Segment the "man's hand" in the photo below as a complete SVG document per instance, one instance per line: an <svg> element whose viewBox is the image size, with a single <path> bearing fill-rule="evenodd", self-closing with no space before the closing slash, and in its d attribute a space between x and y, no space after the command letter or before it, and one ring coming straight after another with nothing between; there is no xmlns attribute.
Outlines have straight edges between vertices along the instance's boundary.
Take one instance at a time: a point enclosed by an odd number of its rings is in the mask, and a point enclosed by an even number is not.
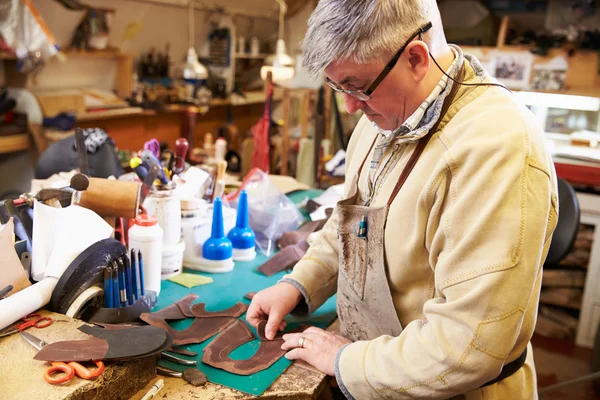
<svg viewBox="0 0 600 400"><path fill-rule="evenodd" d="M315 327L311 327L301 333L295 333L283 335L284 342L281 348L284 350L291 350L286 354L286 358L293 360L300 359L305 361L329 376L335 376L335 360L337 353L341 347L351 342L350 340L338 335L333 332L329 332Z"/></svg>
<svg viewBox="0 0 600 400"><path fill-rule="evenodd" d="M249 307L246 314L246 319L250 325L256 327L259 322L266 319L268 320L265 330L267 339L272 340L275 336L278 330L283 331L287 323L282 319L291 312L298 304L302 298L301 292L291 284L285 282L284 281L255 294Z"/></svg>

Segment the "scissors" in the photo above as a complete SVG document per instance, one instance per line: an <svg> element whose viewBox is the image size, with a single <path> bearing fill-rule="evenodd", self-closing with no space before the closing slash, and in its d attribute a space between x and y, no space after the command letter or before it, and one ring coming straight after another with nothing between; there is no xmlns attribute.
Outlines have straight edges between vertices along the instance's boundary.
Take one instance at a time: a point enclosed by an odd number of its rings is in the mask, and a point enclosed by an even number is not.
<svg viewBox="0 0 600 400"><path fill-rule="evenodd" d="M97 367L96 369L91 370L82 365L77 362L71 362L67 363L61 362L51 362L52 366L47 369L44 374L45 381L54 385L59 385L70 381L76 375L87 380L92 380L103 374L105 367L103 361L94 361ZM38 350L41 350L48 343L26 332L21 332L21 336L31 345ZM51 375L58 372L63 372L64 374L57 377Z"/></svg>
<svg viewBox="0 0 600 400"><path fill-rule="evenodd" d="M3 337L11 335L15 333L21 332L31 327L34 327L39 329L44 328L50 326L53 322L52 317L42 317L41 314L33 313L35 314L30 314L22 318L23 323L17 325L13 325L13 328L3 332L0 332L0 337Z"/></svg>
<svg viewBox="0 0 600 400"><path fill-rule="evenodd" d="M150 139L150 140L144 143L144 150L148 150L152 152L155 156L156 158L160 160L160 144L158 140L156 139Z"/></svg>

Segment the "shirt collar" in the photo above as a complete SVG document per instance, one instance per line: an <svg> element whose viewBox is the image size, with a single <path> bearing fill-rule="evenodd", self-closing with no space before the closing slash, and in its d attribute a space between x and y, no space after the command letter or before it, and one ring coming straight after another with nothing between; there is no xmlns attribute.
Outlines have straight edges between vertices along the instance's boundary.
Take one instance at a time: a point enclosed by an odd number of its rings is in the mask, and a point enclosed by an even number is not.
<svg viewBox="0 0 600 400"><path fill-rule="evenodd" d="M399 137L403 139L417 139L425 135L440 117L443 102L448 94L451 90L454 83L449 80L448 76L442 75L441 79L426 99L404 123L398 128L394 130L386 130L380 129L373 121L373 126L387 139L393 139ZM454 61L446 71L447 74L454 78L458 72L464 60L464 56L462 50L457 46L453 45L449 45L455 56Z"/></svg>

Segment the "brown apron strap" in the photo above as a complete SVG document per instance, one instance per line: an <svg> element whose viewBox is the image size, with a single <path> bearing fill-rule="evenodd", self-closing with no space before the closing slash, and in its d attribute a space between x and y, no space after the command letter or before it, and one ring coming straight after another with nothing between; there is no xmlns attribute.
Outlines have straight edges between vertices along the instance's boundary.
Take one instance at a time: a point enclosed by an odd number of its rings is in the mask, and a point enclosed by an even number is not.
<svg viewBox="0 0 600 400"><path fill-rule="evenodd" d="M446 98L442 107L439 119L423 138L420 139L415 150L412 154L401 174L387 203L388 208L391 205L400 190L411 172L412 171L424 149L433 135L437 130L441 122L453 101L458 91L460 84L454 83L451 91ZM465 75L465 69L463 65L457 76L457 81L462 82Z"/></svg>
<svg viewBox="0 0 600 400"><path fill-rule="evenodd" d="M359 179L363 168L363 167L367 160L374 146L377 141L378 137L378 135L376 135L374 140L371 145L367 153L360 166L356 176L357 176ZM357 184L358 186L358 181Z"/></svg>

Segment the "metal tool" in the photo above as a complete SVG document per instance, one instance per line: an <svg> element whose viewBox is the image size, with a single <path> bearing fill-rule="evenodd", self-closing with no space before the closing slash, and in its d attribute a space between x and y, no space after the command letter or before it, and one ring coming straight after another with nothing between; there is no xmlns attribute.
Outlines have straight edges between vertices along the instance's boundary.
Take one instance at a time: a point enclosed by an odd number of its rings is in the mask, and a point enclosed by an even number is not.
<svg viewBox="0 0 600 400"><path fill-rule="evenodd" d="M22 318L22 322L23 323L19 322L10 327L6 330L0 333L0 337L8 336L16 333L21 332L31 327L36 327L34 328L41 329L49 326L53 323L53 319L50 317L42 317L41 314L30 314Z"/></svg>
<svg viewBox="0 0 600 400"><path fill-rule="evenodd" d="M188 360L177 357L172 355L165 352L162 352L160 355L161 359L169 361L180 365L184 365L193 366L197 365L197 361L195 360Z"/></svg>
<svg viewBox="0 0 600 400"><path fill-rule="evenodd" d="M150 168L143 182L141 190L139 204L143 204L144 201L153 185L154 182L157 178L161 171L160 165L153 163Z"/></svg>
<svg viewBox="0 0 600 400"><path fill-rule="evenodd" d="M83 130L80 128L76 128L75 131L77 149L78 155L80 172L85 175L89 177L89 166L87 156L87 149L85 143L85 136Z"/></svg>
<svg viewBox="0 0 600 400"><path fill-rule="evenodd" d="M127 304L130 306L134 304L133 288L132 277L131 265L129 259L125 253L121 258L123 260L125 273L126 294L127 300Z"/></svg>
<svg viewBox="0 0 600 400"><path fill-rule="evenodd" d="M113 308L120 308L120 296L118 267L117 263L113 261L112 266L112 285L113 303Z"/></svg>
<svg viewBox="0 0 600 400"><path fill-rule="evenodd" d="M91 370L76 362L71 362L67 363L61 362L51 362L52 366L47 369L44 374L44 379L49 383L55 385L63 384L71 380L76 375L87 380L92 380L102 375L105 368L103 361L93 361L98 368ZM46 342L26 332L21 332L22 337L30 344L39 351L48 344ZM55 377L51 374L63 371L64 375Z"/></svg>
<svg viewBox="0 0 600 400"><path fill-rule="evenodd" d="M113 304L112 281L112 270L110 266L111 265L107 265L104 271L103 279L104 289L103 300L103 304L104 308L113 308Z"/></svg>
<svg viewBox="0 0 600 400"><path fill-rule="evenodd" d="M9 285L4 288L0 290L0 300L4 298L9 293L14 289L13 285Z"/></svg>

